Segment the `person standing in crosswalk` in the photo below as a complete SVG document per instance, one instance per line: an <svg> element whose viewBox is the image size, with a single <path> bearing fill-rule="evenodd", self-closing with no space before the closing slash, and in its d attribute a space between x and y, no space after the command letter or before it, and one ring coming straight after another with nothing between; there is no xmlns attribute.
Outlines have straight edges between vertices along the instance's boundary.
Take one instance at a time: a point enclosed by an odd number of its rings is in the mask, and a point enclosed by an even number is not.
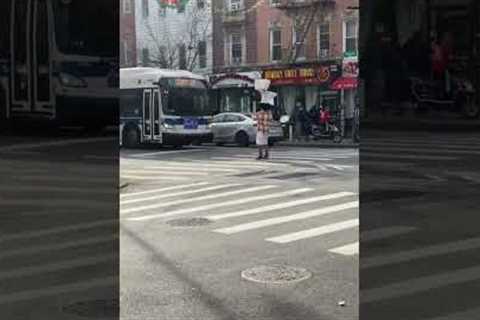
<svg viewBox="0 0 480 320"><path fill-rule="evenodd" d="M272 122L272 114L270 109L270 105L265 103L260 103L259 111L255 113L255 119L257 122L257 127L256 142L258 149L259 154L256 160L264 159L269 159L268 136L270 125L271 120Z"/></svg>

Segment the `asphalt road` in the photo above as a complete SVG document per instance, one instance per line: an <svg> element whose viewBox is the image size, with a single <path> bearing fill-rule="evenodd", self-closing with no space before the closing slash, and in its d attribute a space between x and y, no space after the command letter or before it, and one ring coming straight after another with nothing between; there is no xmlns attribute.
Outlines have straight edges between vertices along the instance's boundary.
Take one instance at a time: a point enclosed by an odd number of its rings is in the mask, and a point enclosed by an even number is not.
<svg viewBox="0 0 480 320"><path fill-rule="evenodd" d="M120 201L120 246L121 316L126 320L165 319L196 319L207 320L226 319L297 320L301 319L348 320L358 319L358 151L353 149L274 148L269 161L255 161L255 148L217 147L202 146L178 150L153 148L138 150L122 150L121 155L121 181L126 187L122 189ZM312 276L304 281L279 284L251 282L241 277L242 270L258 266L288 266L306 268ZM176 225L186 222L187 226Z"/></svg>
<svg viewBox="0 0 480 320"><path fill-rule="evenodd" d="M372 320L442 320L451 319L458 320L477 319L479 312L478 293L480 289L480 246L479 217L480 199L479 195L480 177L480 139L477 133L446 133L373 131L363 132L368 139L362 139L360 150L361 227L360 292L360 317Z"/></svg>
<svg viewBox="0 0 480 320"><path fill-rule="evenodd" d="M118 298L118 251L118 142L115 137L81 135L70 133L60 137L38 134L2 137L0 149L0 318L12 320L39 319L65 320L84 319L81 315L102 317L94 319L104 319L118 312L118 307L111 302Z"/></svg>

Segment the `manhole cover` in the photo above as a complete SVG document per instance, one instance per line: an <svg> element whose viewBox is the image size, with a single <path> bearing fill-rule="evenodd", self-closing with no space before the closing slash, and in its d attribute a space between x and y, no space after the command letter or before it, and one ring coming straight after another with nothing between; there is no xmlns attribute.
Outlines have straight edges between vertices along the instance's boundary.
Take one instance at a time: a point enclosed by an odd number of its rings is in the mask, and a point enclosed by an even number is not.
<svg viewBox="0 0 480 320"><path fill-rule="evenodd" d="M119 304L118 300L92 300L88 301L83 301L72 304L64 307L63 312L76 315L81 317L90 318L113 319L119 317Z"/></svg>
<svg viewBox="0 0 480 320"><path fill-rule="evenodd" d="M300 268L288 266L275 265L273 266L259 266L244 270L241 274L242 278L251 281L260 283L271 284L285 284L299 282L307 279L312 276L311 272L303 268Z"/></svg>
<svg viewBox="0 0 480 320"><path fill-rule="evenodd" d="M177 227L186 227L201 226L209 224L213 221L210 220L205 218L195 217L197 218L183 218L175 219L167 221L167 224Z"/></svg>

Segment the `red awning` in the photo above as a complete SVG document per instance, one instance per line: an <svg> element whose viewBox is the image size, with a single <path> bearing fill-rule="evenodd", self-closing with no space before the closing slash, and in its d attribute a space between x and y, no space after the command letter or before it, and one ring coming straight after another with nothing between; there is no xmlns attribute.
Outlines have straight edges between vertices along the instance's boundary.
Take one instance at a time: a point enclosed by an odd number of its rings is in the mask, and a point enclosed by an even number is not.
<svg viewBox="0 0 480 320"><path fill-rule="evenodd" d="M340 77L335 80L331 85L331 89L334 90L338 90L353 89L357 88L358 84L358 82L357 78L353 77Z"/></svg>

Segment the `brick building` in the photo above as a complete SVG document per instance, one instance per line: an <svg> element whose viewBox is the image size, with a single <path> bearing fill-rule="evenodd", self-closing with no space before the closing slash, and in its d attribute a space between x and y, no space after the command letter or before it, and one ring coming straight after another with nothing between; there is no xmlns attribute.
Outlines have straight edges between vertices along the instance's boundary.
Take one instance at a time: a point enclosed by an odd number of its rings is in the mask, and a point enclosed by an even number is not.
<svg viewBox="0 0 480 320"><path fill-rule="evenodd" d="M136 66L137 61L136 52L137 52L136 45L135 13L135 9L134 0L120 0L120 62L121 67L129 67Z"/></svg>
<svg viewBox="0 0 480 320"><path fill-rule="evenodd" d="M268 0L259 2L254 0L214 0L213 37L214 48L213 57L214 73L226 75L244 72L260 72L263 78L269 78L272 82L272 89L279 93L277 103L283 113L291 113L296 101L300 101L309 108L320 101L324 101L335 109L341 103L347 106L346 113L353 114L353 109L356 85L358 22L358 0ZM222 99L235 102L233 96ZM225 101L220 101L221 105L226 105ZM223 94L218 94L220 100ZM344 77L344 70L348 75Z"/></svg>

